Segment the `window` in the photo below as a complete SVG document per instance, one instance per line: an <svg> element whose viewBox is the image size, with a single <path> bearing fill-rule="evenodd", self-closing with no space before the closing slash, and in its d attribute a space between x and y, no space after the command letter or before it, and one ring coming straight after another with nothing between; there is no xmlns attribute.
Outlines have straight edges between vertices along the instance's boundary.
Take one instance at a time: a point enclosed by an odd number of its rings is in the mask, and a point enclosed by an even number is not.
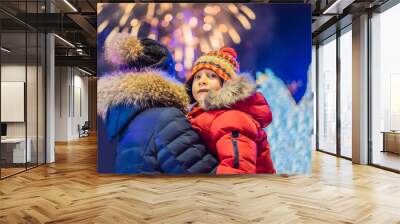
<svg viewBox="0 0 400 224"><path fill-rule="evenodd" d="M351 26L350 26L343 31L340 37L340 154L345 157L352 158L352 37Z"/></svg>
<svg viewBox="0 0 400 224"><path fill-rule="evenodd" d="M318 103L319 107L318 114L318 147L320 150L332 153L336 153L336 83L336 40L334 36L319 46L318 51Z"/></svg>
<svg viewBox="0 0 400 224"><path fill-rule="evenodd" d="M374 15L371 20L371 39L372 43L371 50L371 69L371 97L370 101L371 105L371 127L372 153L371 155L373 164L397 170L400 170L400 107L399 103L400 89L400 65L399 61L400 43L400 32L398 32L398 23L400 20L400 6L399 4L379 14Z"/></svg>

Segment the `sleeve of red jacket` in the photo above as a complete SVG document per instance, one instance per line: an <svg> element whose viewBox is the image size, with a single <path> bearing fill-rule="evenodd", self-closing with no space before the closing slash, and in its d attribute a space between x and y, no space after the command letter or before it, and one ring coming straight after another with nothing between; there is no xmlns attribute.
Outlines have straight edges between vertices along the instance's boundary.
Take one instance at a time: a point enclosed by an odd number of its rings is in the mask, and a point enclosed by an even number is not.
<svg viewBox="0 0 400 224"><path fill-rule="evenodd" d="M211 127L211 134L216 144L217 151L220 162L216 170L216 174L233 174L252 173L256 173L257 146L254 140L257 135L257 128L252 119L246 113L236 110L230 110L218 116L214 121Z"/></svg>

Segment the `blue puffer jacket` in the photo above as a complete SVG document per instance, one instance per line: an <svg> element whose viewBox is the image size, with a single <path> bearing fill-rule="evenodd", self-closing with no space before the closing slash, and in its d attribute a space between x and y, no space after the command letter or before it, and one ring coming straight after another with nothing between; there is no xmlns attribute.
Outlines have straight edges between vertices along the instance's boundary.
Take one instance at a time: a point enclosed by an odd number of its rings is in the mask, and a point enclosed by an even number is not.
<svg viewBox="0 0 400 224"><path fill-rule="evenodd" d="M116 173L124 173L128 174L139 173L163 173L174 174L197 173L210 173L218 163L201 142L199 137L183 113L186 109L189 101L183 86L165 78L161 72L155 71L147 71L143 72L124 72L99 79L98 84L98 103L99 113L103 116L109 140L117 139L118 143L116 151L115 166Z"/></svg>

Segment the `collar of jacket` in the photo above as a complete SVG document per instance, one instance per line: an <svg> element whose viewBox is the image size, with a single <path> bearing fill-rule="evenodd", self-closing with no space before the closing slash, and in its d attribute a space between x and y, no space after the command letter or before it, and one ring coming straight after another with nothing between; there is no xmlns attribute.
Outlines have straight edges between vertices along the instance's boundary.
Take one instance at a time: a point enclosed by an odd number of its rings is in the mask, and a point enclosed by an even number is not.
<svg viewBox="0 0 400 224"><path fill-rule="evenodd" d="M209 91L209 92L203 103L200 103L199 106L201 108L205 111L211 110L226 109L231 108L236 103L244 100L252 95L256 92L256 85L254 80L248 73L243 73L230 80L225 81L221 89L217 90L218 91L213 90Z"/></svg>
<svg viewBox="0 0 400 224"><path fill-rule="evenodd" d="M186 113L189 106L189 97L186 92L184 86L176 80L169 78L167 74L161 71L155 70L135 71L130 70L126 71L120 71L106 75L99 79L97 84L98 108L98 114L104 119L108 111L109 107L120 104L133 105L141 109L156 107L175 107Z"/></svg>

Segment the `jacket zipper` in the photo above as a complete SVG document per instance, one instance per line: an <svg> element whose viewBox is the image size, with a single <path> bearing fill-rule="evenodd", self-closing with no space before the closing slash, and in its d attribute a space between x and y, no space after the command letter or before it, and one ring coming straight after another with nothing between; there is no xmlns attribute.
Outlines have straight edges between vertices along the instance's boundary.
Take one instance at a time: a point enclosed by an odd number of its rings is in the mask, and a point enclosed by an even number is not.
<svg viewBox="0 0 400 224"><path fill-rule="evenodd" d="M239 168L239 152L238 148L237 139L239 136L239 132L235 131L232 131L231 135L232 137L231 141L232 140L234 155L234 163L233 167L237 169Z"/></svg>

